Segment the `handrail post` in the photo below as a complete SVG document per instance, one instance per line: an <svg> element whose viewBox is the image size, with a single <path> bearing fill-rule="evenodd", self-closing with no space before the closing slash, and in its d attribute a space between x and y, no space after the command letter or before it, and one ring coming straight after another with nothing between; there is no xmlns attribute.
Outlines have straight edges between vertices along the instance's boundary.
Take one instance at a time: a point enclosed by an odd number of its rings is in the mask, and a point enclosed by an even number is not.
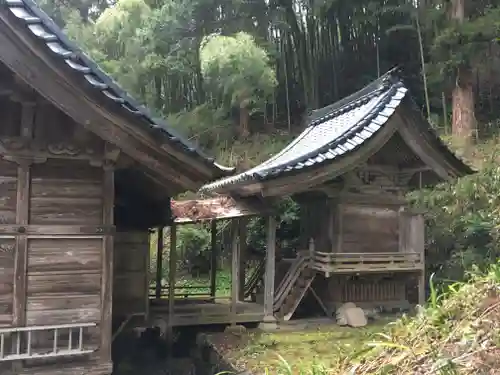
<svg viewBox="0 0 500 375"><path fill-rule="evenodd" d="M311 267L313 266L314 262L314 258L315 246L314 239L312 238L310 238L309 243L309 249L310 263Z"/></svg>

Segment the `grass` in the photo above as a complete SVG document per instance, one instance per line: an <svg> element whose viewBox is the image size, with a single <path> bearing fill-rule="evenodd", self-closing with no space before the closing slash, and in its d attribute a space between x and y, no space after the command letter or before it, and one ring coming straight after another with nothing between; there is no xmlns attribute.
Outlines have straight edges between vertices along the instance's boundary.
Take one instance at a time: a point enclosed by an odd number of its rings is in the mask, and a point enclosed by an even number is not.
<svg viewBox="0 0 500 375"><path fill-rule="evenodd" d="M491 265L489 272L485 274L474 274L467 283L457 283L449 286L439 295L433 290L428 306L422 310L413 318L404 317L391 326L389 332L377 341L369 343L371 350L355 359L360 362L356 369L355 375L416 374L455 375L460 374L497 374L500 367L500 263Z"/></svg>
<svg viewBox="0 0 500 375"><path fill-rule="evenodd" d="M281 331L269 333L257 332L252 332L240 337L224 334L213 334L211 340L224 354L227 359L241 369L246 369L255 374L263 374L263 369L267 369L268 373L273 375L290 374L298 375L307 374L316 375L329 373L331 369L345 367L347 363L340 363L362 349L362 344L376 333L382 331L389 320L382 319L376 323L372 323L363 328L357 328L341 327L334 324L328 325L321 325L314 329L310 329L293 332Z"/></svg>
<svg viewBox="0 0 500 375"><path fill-rule="evenodd" d="M192 277L180 278L176 280L176 293L182 294L183 293L204 293L210 290L210 276L201 276L199 277ZM216 296L219 297L229 296L231 293L231 272L226 270L218 270L216 278ZM196 288L192 289L193 286L205 286L202 288Z"/></svg>
<svg viewBox="0 0 500 375"><path fill-rule="evenodd" d="M198 277L193 277L189 276L176 278L176 294L186 294L209 293L211 283L209 274ZM226 297L231 295L231 270L222 270L218 270L216 278L216 297ZM155 287L155 282L152 280L151 287ZM166 280L168 276L163 278Z"/></svg>
<svg viewBox="0 0 500 375"><path fill-rule="evenodd" d="M226 342L216 337L212 340L218 349L239 368L246 368L254 374L285 375L406 375L410 374L427 375L491 375L500 373L500 262L492 265L487 273L472 275L469 281L451 285L439 293L433 287L428 305L412 317L405 316L384 326L384 322L361 329L335 327L311 331L276 333L252 333L233 341Z"/></svg>

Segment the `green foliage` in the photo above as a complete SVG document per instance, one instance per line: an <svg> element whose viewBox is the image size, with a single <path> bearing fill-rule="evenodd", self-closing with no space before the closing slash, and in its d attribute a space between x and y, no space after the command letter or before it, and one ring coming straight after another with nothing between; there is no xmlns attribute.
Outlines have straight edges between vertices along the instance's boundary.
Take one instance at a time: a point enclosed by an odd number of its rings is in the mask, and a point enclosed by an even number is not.
<svg viewBox="0 0 500 375"><path fill-rule="evenodd" d="M428 265L427 269L429 273L436 273L439 279L459 280L463 278L466 270L476 267L484 269L500 255L499 244L499 237L500 217L499 213L500 199L500 169L496 164L492 163L484 166L479 173L461 179L453 183L439 185L434 189L429 189L415 192L410 197L414 205L427 211L426 215L427 223L427 255Z"/></svg>
<svg viewBox="0 0 500 375"><path fill-rule="evenodd" d="M227 111L222 108L214 109L210 104L203 104L189 111L184 111L168 116L168 122L174 128L187 135L191 141L196 141L200 147L211 149L219 149L223 151L222 147L217 146L232 139L231 122L228 118Z"/></svg>
<svg viewBox="0 0 500 375"><path fill-rule="evenodd" d="M242 31L233 36L209 35L202 44L200 52L202 74L209 91L213 92L215 97L221 97L223 102L239 108L248 108L254 111L261 111L266 101L270 99L277 83L274 69L270 65L269 58L265 50L258 46L252 36Z"/></svg>
<svg viewBox="0 0 500 375"><path fill-rule="evenodd" d="M353 370L356 374L363 375L408 374L412 373L449 375L462 374L482 374L498 367L498 358L496 352L500 337L498 293L500 285L500 263L493 263L483 272L474 272L468 281L456 283L447 286L434 302L425 308L420 309L415 317L406 316L388 327L387 334L380 335L378 340L368 343L370 350L349 359L357 364Z"/></svg>
<svg viewBox="0 0 500 375"><path fill-rule="evenodd" d="M300 208L298 204L291 199L287 198L279 201L274 208L278 218L277 233L277 238L281 243L281 248L295 248L297 244L296 242L298 237L299 229L299 212ZM266 219L258 217L251 220L248 227L248 241L251 246L256 249L266 249Z"/></svg>
<svg viewBox="0 0 500 375"><path fill-rule="evenodd" d="M211 236L210 231L206 228L200 225L196 224L187 224L179 226L178 231L178 250L182 254L184 254L185 258L192 258L197 255L205 253L209 248Z"/></svg>
<svg viewBox="0 0 500 375"><path fill-rule="evenodd" d="M461 66L470 66L473 62L478 60L478 56L488 54L491 44L500 34L500 8L487 8L483 14L477 17L460 24L456 23L450 25L442 30L440 34L435 38L432 48L433 58L441 64L442 72L452 72Z"/></svg>

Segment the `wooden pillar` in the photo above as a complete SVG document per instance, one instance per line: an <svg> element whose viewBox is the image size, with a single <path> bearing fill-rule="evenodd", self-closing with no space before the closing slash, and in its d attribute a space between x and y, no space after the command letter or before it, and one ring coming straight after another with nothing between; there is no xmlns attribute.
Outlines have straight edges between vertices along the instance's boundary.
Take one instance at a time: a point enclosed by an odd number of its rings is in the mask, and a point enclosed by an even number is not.
<svg viewBox="0 0 500 375"><path fill-rule="evenodd" d="M338 206L338 225L337 227L338 231L336 248L336 252L340 253L344 251L342 249L343 241L343 223L344 217L343 219L344 213L344 205L339 203Z"/></svg>
<svg viewBox="0 0 500 375"><path fill-rule="evenodd" d="M211 245L210 264L211 262L210 271L211 272L210 279L211 282L210 287L210 295L212 300L214 301L216 296L216 292L217 286L216 282L217 274L217 224L216 220L211 220Z"/></svg>
<svg viewBox="0 0 500 375"><path fill-rule="evenodd" d="M338 215L337 210L338 210L337 199L328 197L328 227L327 231L328 235L328 248L327 252L337 252L336 249L337 245L336 238L336 219Z"/></svg>
<svg viewBox="0 0 500 375"><path fill-rule="evenodd" d="M237 306L240 294L239 292L240 284L240 249L238 236L239 228L239 219L232 219L231 234L231 255L232 253L231 262L232 265L231 270L231 308L232 324L236 324Z"/></svg>
<svg viewBox="0 0 500 375"><path fill-rule="evenodd" d="M16 237L16 247L14 263L13 306L13 326L24 326L26 323L26 297L27 299L26 288L27 279L26 270L27 272L28 242L27 237L20 227L19 233ZM27 159L26 161L19 161L17 181L17 196L16 219L17 224L22 225L28 225L29 219L30 185L30 163Z"/></svg>
<svg viewBox="0 0 500 375"><path fill-rule="evenodd" d="M175 290L175 278L177 258L177 228L175 223L172 223L170 230L169 271L168 292L168 333L171 334L167 337L171 337L173 324L174 320Z"/></svg>
<svg viewBox="0 0 500 375"><path fill-rule="evenodd" d="M239 252L240 258L239 262L240 266L239 275L239 300L242 301L244 300L245 288L246 266L247 258L248 254L247 253L247 232L248 218L239 218Z"/></svg>
<svg viewBox="0 0 500 375"><path fill-rule="evenodd" d="M18 162L17 185L16 218L16 223L20 226L19 233L16 237L16 248L14 262L13 308L13 326L22 326L26 325L27 277L28 247L28 240L25 234L26 228L22 228L29 224L30 209L29 205L31 188L31 169L32 159L17 159L13 161ZM20 132L22 137L28 140L33 138L34 121L36 107L33 101L22 102Z"/></svg>
<svg viewBox="0 0 500 375"><path fill-rule="evenodd" d="M158 237L157 240L157 247L156 268L156 272L155 295L156 300L161 298L162 287L161 283L162 279L163 267L163 262L164 234L164 230L163 226L157 228Z"/></svg>
<svg viewBox="0 0 500 375"><path fill-rule="evenodd" d="M426 303L425 280L425 222L422 214L412 215L410 226L410 248L416 253L420 254L421 266L418 279L418 304L422 306Z"/></svg>
<svg viewBox="0 0 500 375"><path fill-rule="evenodd" d="M109 233L104 236L104 242L102 258L101 304L102 313L101 320L101 334L100 359L105 362L111 362L112 325L112 313L113 269L113 261L114 235ZM103 225L111 227L114 223L114 166L110 163L105 163L104 168L104 174L103 191L104 195L103 204Z"/></svg>
<svg viewBox="0 0 500 375"><path fill-rule="evenodd" d="M267 235L266 258L265 270L264 301L264 322L274 322L275 320L273 310L274 296L275 290L274 283L275 279L276 235L276 219L271 214L268 218L267 227Z"/></svg>
<svg viewBox="0 0 500 375"><path fill-rule="evenodd" d="M404 253L413 251L407 247L409 247L410 225L410 215L407 211L405 207L400 207L398 214L398 252Z"/></svg>

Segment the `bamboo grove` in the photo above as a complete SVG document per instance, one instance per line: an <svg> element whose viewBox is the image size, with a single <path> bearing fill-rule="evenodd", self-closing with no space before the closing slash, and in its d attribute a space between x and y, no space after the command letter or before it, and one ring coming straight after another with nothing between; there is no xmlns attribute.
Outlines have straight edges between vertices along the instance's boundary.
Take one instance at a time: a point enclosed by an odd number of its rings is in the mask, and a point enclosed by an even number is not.
<svg viewBox="0 0 500 375"><path fill-rule="evenodd" d="M165 116L175 119L176 125L207 147L214 147L217 140L234 137L239 108L211 89L203 77L200 60L200 50L209 34L233 35L240 31L253 36L258 46L267 52L270 66L276 77L276 85L257 110L251 112L250 133L270 133L281 130L291 133L302 126L304 115L308 110L329 104L349 94L394 66L401 67L422 111L435 125L446 131L451 130L467 138L495 130L500 98L500 49L497 42L500 31L500 0L188 0L120 0L116 3L99 0L42 0L45 10L114 77L141 100ZM248 85L254 85L253 79L247 77ZM236 69L234 75L246 73Z"/></svg>

